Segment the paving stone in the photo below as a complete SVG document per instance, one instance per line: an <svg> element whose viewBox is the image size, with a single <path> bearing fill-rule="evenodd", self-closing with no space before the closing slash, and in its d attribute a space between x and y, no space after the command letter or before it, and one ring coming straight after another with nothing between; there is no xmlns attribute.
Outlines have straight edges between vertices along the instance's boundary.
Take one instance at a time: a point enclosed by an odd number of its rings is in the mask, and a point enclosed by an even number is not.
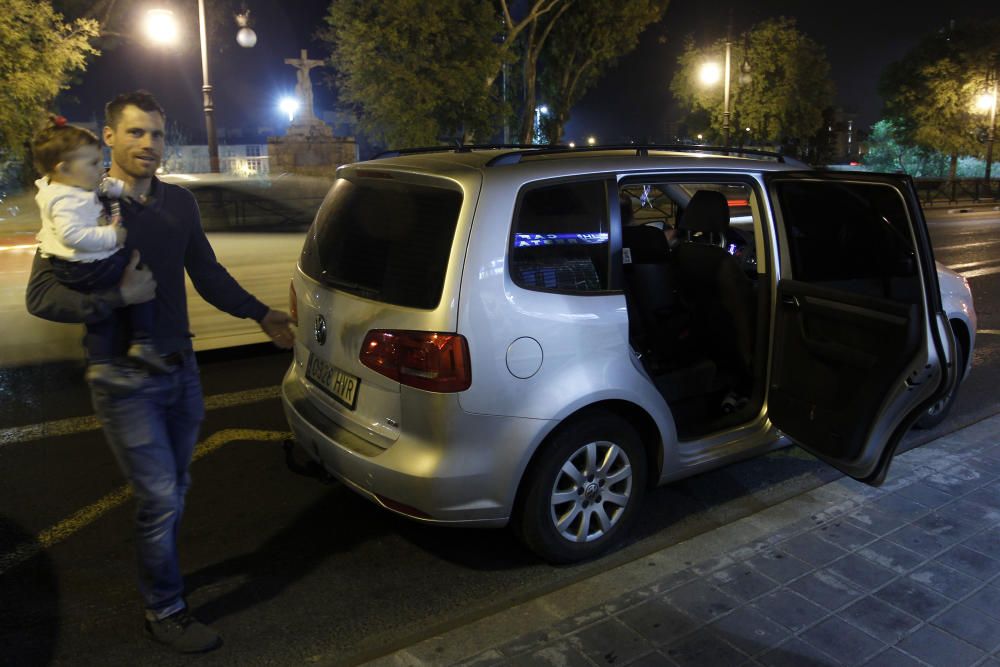
<svg viewBox="0 0 1000 667"><path fill-rule="evenodd" d="M988 652L993 651L1000 647L1000 620L994 619L975 608L960 603L942 613L933 620L933 624L945 630L971 644Z"/></svg>
<svg viewBox="0 0 1000 667"><path fill-rule="evenodd" d="M891 582L872 595L920 619L925 620L938 613L951 604L949 599L913 581L906 579L898 579Z"/></svg>
<svg viewBox="0 0 1000 667"><path fill-rule="evenodd" d="M537 650L545 645L561 638L560 634L548 629L543 629L522 635L513 640L496 647L499 652L505 656L512 657Z"/></svg>
<svg viewBox="0 0 1000 667"><path fill-rule="evenodd" d="M618 614L617 618L629 627L645 637L655 645L661 645L669 643L696 630L700 625L688 615L661 598L656 598Z"/></svg>
<svg viewBox="0 0 1000 667"><path fill-rule="evenodd" d="M491 649L472 657L453 664L457 667L492 667L505 664L508 658L502 654L496 649Z"/></svg>
<svg viewBox="0 0 1000 667"><path fill-rule="evenodd" d="M924 562L925 557L887 540L881 539L860 549L855 553L899 574L903 574Z"/></svg>
<svg viewBox="0 0 1000 667"><path fill-rule="evenodd" d="M664 654L659 652L653 652L643 656L632 662L627 663L627 667L674 667L676 664Z"/></svg>
<svg viewBox="0 0 1000 667"><path fill-rule="evenodd" d="M772 620L796 632L814 623L829 613L821 607L811 602L800 595L788 590L782 589L757 599L751 606Z"/></svg>
<svg viewBox="0 0 1000 667"><path fill-rule="evenodd" d="M935 667L960 667L971 665L985 655L981 650L931 625L925 625L920 628L897 644L897 648Z"/></svg>
<svg viewBox="0 0 1000 667"><path fill-rule="evenodd" d="M942 489L935 485L928 484L926 479L914 483L900 489L897 493L903 497L912 500L933 510L954 500L956 496Z"/></svg>
<svg viewBox="0 0 1000 667"><path fill-rule="evenodd" d="M592 624L610 618L603 604L596 606L564 619L553 626L553 630L561 635L567 635L571 634L584 626Z"/></svg>
<svg viewBox="0 0 1000 667"><path fill-rule="evenodd" d="M663 651L669 658L682 667L702 667L706 665L737 665L745 661L747 656L726 642L713 632L704 629L689 637L681 640Z"/></svg>
<svg viewBox="0 0 1000 667"><path fill-rule="evenodd" d="M900 495L898 491L879 499L873 503L875 507L884 513L896 517L897 521L896 527L912 521L926 514L930 511L927 507L910 499Z"/></svg>
<svg viewBox="0 0 1000 667"><path fill-rule="evenodd" d="M1000 561L980 552L968 548L962 545L958 545L938 556L935 560L964 573L985 581L990 580L1000 573Z"/></svg>
<svg viewBox="0 0 1000 667"><path fill-rule="evenodd" d="M759 662L767 667L827 667L838 664L838 662L815 647L797 638L794 638L757 658Z"/></svg>
<svg viewBox="0 0 1000 667"><path fill-rule="evenodd" d="M664 593L674 589L697 577L690 569L686 569L671 574L657 581L650 589L656 593Z"/></svg>
<svg viewBox="0 0 1000 667"><path fill-rule="evenodd" d="M666 594L665 599L671 604L689 614L696 619L706 623L735 608L739 604L737 600L715 588L703 580L695 580L676 589Z"/></svg>
<svg viewBox="0 0 1000 667"><path fill-rule="evenodd" d="M929 476L922 481L931 487L952 495L954 497L958 497L979 489L985 484L989 482L991 478L985 478L978 474L970 478L963 478L960 474L960 468L952 468L946 473L941 473Z"/></svg>
<svg viewBox="0 0 1000 667"><path fill-rule="evenodd" d="M996 523L1000 523L1000 508L995 508L973 500L968 495L936 511L938 514L962 520L970 521L983 527L989 526Z"/></svg>
<svg viewBox="0 0 1000 667"><path fill-rule="evenodd" d="M929 562L917 568L908 575L909 578L955 600L961 599L982 585L980 581L957 571L937 562Z"/></svg>
<svg viewBox="0 0 1000 667"><path fill-rule="evenodd" d="M1000 458L980 454L971 457L967 459L967 463L970 467L996 475L1000 475Z"/></svg>
<svg viewBox="0 0 1000 667"><path fill-rule="evenodd" d="M887 534L887 539L918 553L929 557L934 555L955 543L971 536L982 527L974 529L951 518L934 514L930 514L916 520L893 533Z"/></svg>
<svg viewBox="0 0 1000 667"><path fill-rule="evenodd" d="M698 576L704 576L715 571L733 564L734 562L730 556L726 555L709 558L692 565L690 569Z"/></svg>
<svg viewBox="0 0 1000 667"><path fill-rule="evenodd" d="M799 638L814 646L825 653L850 664L861 664L885 648L885 644L852 625L837 617L831 617L800 634Z"/></svg>
<svg viewBox="0 0 1000 667"><path fill-rule="evenodd" d="M770 620L762 614L750 607L740 607L733 612L716 621L709 627L727 642L748 655L754 656L772 648L789 636L789 630L782 626Z"/></svg>
<svg viewBox="0 0 1000 667"><path fill-rule="evenodd" d="M778 549L764 552L764 553L747 561L751 566L773 580L784 583L798 577L813 569L810 565Z"/></svg>
<svg viewBox="0 0 1000 667"><path fill-rule="evenodd" d="M986 586L965 599L962 603L987 614L1000 621L1000 587L994 586Z"/></svg>
<svg viewBox="0 0 1000 667"><path fill-rule="evenodd" d="M809 532L792 538L781 543L780 548L784 551L815 567L820 567L840 556L844 555L846 551L821 539Z"/></svg>
<svg viewBox="0 0 1000 667"><path fill-rule="evenodd" d="M812 533L822 539L847 550L852 551L875 540L877 536L850 523L843 519L829 522Z"/></svg>
<svg viewBox="0 0 1000 667"><path fill-rule="evenodd" d="M849 581L865 591L870 591L886 583L895 577L896 573L877 564L868 559L856 554L849 555L832 563L827 569Z"/></svg>
<svg viewBox="0 0 1000 667"><path fill-rule="evenodd" d="M921 667L924 664L894 648L890 648L876 656L866 663L864 667Z"/></svg>
<svg viewBox="0 0 1000 667"><path fill-rule="evenodd" d="M820 570L788 584L788 588L797 592L807 599L826 608L831 611L838 609L862 597L862 593L853 586L828 570Z"/></svg>
<svg viewBox="0 0 1000 667"><path fill-rule="evenodd" d="M985 531L964 540L963 545L987 555L1000 554L1000 528L994 528L989 530Z"/></svg>
<svg viewBox="0 0 1000 667"><path fill-rule="evenodd" d="M985 488L981 489L969 494L962 499L995 510L1000 510L1000 489L998 489L996 483Z"/></svg>
<svg viewBox="0 0 1000 667"><path fill-rule="evenodd" d="M847 516L846 521L876 535L882 536L897 529L902 525L899 515L882 511L870 503Z"/></svg>
<svg viewBox="0 0 1000 667"><path fill-rule="evenodd" d="M517 661L518 667L593 667L594 663L589 660L570 642L566 640L561 640L528 655L519 657Z"/></svg>
<svg viewBox="0 0 1000 667"><path fill-rule="evenodd" d="M915 627L920 624L921 620L875 597L868 596L841 611L838 615L845 620L859 627L875 637L880 638L892 645Z"/></svg>
<svg viewBox="0 0 1000 667"><path fill-rule="evenodd" d="M760 573L747 563L743 562L713 573L708 579L721 590L742 601L748 601L776 588L778 583Z"/></svg>
<svg viewBox="0 0 1000 667"><path fill-rule="evenodd" d="M616 619L609 619L582 629L573 635L578 641L577 649L596 664L620 664L637 658L652 651L654 647L643 637Z"/></svg>

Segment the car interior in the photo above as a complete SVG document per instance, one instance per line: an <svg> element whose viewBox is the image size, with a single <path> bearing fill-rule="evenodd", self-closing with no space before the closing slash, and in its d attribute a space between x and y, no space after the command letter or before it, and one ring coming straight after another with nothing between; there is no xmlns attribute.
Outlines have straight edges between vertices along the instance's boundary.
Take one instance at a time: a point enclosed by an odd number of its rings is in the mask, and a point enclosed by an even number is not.
<svg viewBox="0 0 1000 667"><path fill-rule="evenodd" d="M756 193L745 183L642 182L625 184L620 190L624 273L632 345L674 415L679 437L685 441L752 420L763 404L769 298L766 262L758 262L758 240L755 235Z"/></svg>

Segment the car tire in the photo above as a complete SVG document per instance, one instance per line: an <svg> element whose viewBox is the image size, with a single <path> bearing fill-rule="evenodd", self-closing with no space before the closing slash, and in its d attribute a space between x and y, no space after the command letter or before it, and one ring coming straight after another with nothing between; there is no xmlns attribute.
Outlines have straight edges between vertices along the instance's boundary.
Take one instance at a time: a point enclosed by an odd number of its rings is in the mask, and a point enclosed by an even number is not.
<svg viewBox="0 0 1000 667"><path fill-rule="evenodd" d="M962 378L960 377L948 395L934 403L918 420L915 425L917 429L930 429L935 427L942 423L947 417L956 399ZM961 342L958 342L959 374L964 373L967 361L967 352Z"/></svg>
<svg viewBox="0 0 1000 667"><path fill-rule="evenodd" d="M548 440L527 474L515 518L515 527L524 543L534 552L551 563L569 563L592 558L614 547L626 534L644 494L647 476L646 453L639 435L629 423L617 415L602 411L591 413L567 424Z"/></svg>

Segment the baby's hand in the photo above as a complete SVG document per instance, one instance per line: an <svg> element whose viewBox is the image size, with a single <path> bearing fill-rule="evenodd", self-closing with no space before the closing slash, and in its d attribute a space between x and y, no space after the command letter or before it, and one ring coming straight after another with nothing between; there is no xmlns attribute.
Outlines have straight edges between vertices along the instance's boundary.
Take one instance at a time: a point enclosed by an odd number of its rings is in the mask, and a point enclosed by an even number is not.
<svg viewBox="0 0 1000 667"><path fill-rule="evenodd" d="M127 230L121 223L120 219L119 219L112 222L111 225L115 231L118 246L123 246L127 235Z"/></svg>

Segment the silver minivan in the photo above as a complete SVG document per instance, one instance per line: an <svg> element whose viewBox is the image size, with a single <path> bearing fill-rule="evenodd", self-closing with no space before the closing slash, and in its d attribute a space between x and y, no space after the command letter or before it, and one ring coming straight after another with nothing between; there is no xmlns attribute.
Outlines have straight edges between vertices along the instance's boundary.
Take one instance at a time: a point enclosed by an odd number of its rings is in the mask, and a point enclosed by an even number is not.
<svg viewBox="0 0 1000 667"><path fill-rule="evenodd" d="M299 326L294 358L282 386L284 408L298 445L338 480L384 507L420 521L467 526L512 526L529 547L553 563L592 558L620 541L646 489L793 442L863 483L880 484L903 434L915 423L933 424L943 418L971 361L976 321L967 281L935 263L915 190L907 176L817 172L773 154L749 151L732 155L705 149L628 146L611 148L418 148L343 167L309 230L291 286L291 306Z"/></svg>

